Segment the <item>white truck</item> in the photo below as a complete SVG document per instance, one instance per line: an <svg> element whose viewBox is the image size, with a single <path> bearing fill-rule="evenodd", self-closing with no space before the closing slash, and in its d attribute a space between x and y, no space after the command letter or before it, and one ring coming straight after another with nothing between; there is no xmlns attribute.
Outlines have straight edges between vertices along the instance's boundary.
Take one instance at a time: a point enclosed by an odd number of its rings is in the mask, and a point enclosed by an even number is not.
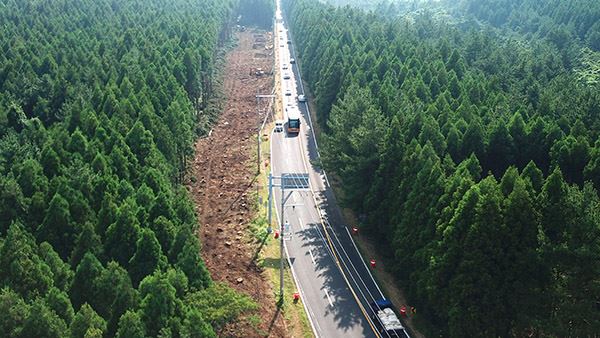
<svg viewBox="0 0 600 338"><path fill-rule="evenodd" d="M403 326L393 309L393 305L388 299L379 299L370 304L373 314L371 318L375 326L378 330L382 337L390 337L411 338Z"/></svg>

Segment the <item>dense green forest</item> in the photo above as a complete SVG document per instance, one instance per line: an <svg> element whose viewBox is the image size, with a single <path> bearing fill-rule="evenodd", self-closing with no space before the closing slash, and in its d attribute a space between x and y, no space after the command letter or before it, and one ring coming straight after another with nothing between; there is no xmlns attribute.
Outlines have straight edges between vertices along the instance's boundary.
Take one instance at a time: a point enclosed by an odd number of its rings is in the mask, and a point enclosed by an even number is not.
<svg viewBox="0 0 600 338"><path fill-rule="evenodd" d="M393 273L424 321L424 329L432 336L472 337L541 336L582 337L600 333L600 118L600 86L580 79L576 74L570 47L585 41L591 45L598 30L597 1L564 2L552 1L466 1L469 10L493 24L467 25L434 19L427 10L406 20L399 16L382 16L350 7L336 8L317 1L299 0L284 2L304 78L315 94L318 121L324 129L322 166L333 173L344 192L343 203L363 217L362 227L379 241ZM516 29L510 34L496 26L530 27L527 12L497 17L494 11L505 3L520 3L538 13L544 29ZM568 33L563 44L548 32Z"/></svg>
<svg viewBox="0 0 600 338"><path fill-rule="evenodd" d="M547 38L560 48L568 48L579 42L585 42L596 51L600 51L600 3L596 1L582 0L584 1L538 0L497 0L491 1L469 0L458 1L460 13L468 13L496 27L507 27L527 35L531 35L537 38Z"/></svg>
<svg viewBox="0 0 600 338"><path fill-rule="evenodd" d="M5 0L0 4L0 178L0 337L209 337L243 311L253 308L252 301L212 281L200 257L200 244L195 234L197 219L186 191L180 183L194 139L216 117L215 68L221 44L228 39L228 28L234 20L234 1L214 0L57 0L53 1Z"/></svg>
<svg viewBox="0 0 600 338"><path fill-rule="evenodd" d="M241 0L237 9L239 14L239 22L241 25L254 26L268 30L271 30L274 16L274 2L269 0Z"/></svg>

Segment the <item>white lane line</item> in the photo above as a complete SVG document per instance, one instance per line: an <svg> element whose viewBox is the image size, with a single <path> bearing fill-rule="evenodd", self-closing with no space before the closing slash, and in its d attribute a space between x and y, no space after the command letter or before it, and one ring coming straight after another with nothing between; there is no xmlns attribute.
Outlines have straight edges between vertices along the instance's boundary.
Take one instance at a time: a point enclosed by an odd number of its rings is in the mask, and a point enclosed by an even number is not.
<svg viewBox="0 0 600 338"><path fill-rule="evenodd" d="M311 132L312 136L315 146L317 154L317 158L321 158L316 136L313 130L312 131L313 127L312 119L308 102L305 102L309 124L311 128ZM302 93L303 94L305 95L305 91L303 85L301 74L299 67L298 68L298 79ZM323 176L326 184L327 184L327 186L331 187L326 173L324 169L322 169ZM295 50L290 52L291 56L295 56ZM290 41L292 37L290 31ZM293 46L290 47L293 48Z"/></svg>
<svg viewBox="0 0 600 338"><path fill-rule="evenodd" d="M333 253L331 248L328 244L326 240L321 232L321 229L318 227L314 227L314 229L316 229L323 243L327 249L328 252L331 257L331 259L335 262ZM340 269L341 271L341 266Z"/></svg>
<svg viewBox="0 0 600 338"><path fill-rule="evenodd" d="M321 336L320 332L322 330L318 322L314 313L309 306L308 302L302 301L302 304L308 316L307 316L313 332L317 338ZM285 246L285 252L287 261L291 271L294 282L302 299L306 299L305 294L300 284L298 277L294 268L291 262L287 246ZM273 160L274 153L273 152L273 141L274 129L271 130L270 145L270 156L271 172L275 172L275 163ZM279 213L277 209L276 197L273 191L273 206L276 219L278 224L280 224L280 217Z"/></svg>
<svg viewBox="0 0 600 338"><path fill-rule="evenodd" d="M316 260L315 262L314 256L312 252L313 251L309 249L308 251L312 261L315 266L316 264Z"/></svg>
<svg viewBox="0 0 600 338"><path fill-rule="evenodd" d="M303 230L305 229L303 223L302 219L299 217L298 216L298 220L301 228Z"/></svg>
<svg viewBox="0 0 600 338"><path fill-rule="evenodd" d="M377 289L381 296L381 298L385 298L385 297L374 278L370 270L367 266L363 258L363 257L357 247L349 231L347 226L345 227L344 227L347 233L350 238L353 245L355 249L362 261L366 271L367 271L370 277Z"/></svg>
<svg viewBox="0 0 600 338"><path fill-rule="evenodd" d="M331 306L333 307L333 303L327 290L327 288L324 288L324 291L330 305Z"/></svg>

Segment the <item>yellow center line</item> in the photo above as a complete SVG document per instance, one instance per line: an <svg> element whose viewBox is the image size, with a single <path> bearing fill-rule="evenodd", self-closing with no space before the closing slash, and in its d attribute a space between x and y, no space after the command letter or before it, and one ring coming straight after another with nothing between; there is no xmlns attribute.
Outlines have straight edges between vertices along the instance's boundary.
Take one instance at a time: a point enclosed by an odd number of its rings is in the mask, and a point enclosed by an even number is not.
<svg viewBox="0 0 600 338"><path fill-rule="evenodd" d="M336 253L329 234L326 228L321 212L318 212L321 225L322 225L323 229L335 261L344 279L359 307L377 338L381 338L378 331L376 330L358 297L354 289L349 282L349 280L343 270L338 257ZM304 154L304 149L300 140L298 143L300 150L302 161L305 169L308 174L309 171ZM315 194L311 184L309 184L309 188L311 192L311 195L317 209L319 209L319 205L315 197ZM309 175L309 181L310 179L310 173Z"/></svg>

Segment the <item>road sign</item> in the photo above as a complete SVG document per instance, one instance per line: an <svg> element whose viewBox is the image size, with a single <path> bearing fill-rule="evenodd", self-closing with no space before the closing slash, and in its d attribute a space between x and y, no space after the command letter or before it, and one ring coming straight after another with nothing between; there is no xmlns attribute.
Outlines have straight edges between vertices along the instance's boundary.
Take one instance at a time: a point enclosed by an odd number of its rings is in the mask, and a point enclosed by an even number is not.
<svg viewBox="0 0 600 338"><path fill-rule="evenodd" d="M306 173L283 173L281 177L281 184L283 189L288 190L292 189L293 190L305 190L309 189L309 175Z"/></svg>
<svg viewBox="0 0 600 338"><path fill-rule="evenodd" d="M286 221L284 224L283 234L284 240L291 240L292 236L291 227L290 223Z"/></svg>

